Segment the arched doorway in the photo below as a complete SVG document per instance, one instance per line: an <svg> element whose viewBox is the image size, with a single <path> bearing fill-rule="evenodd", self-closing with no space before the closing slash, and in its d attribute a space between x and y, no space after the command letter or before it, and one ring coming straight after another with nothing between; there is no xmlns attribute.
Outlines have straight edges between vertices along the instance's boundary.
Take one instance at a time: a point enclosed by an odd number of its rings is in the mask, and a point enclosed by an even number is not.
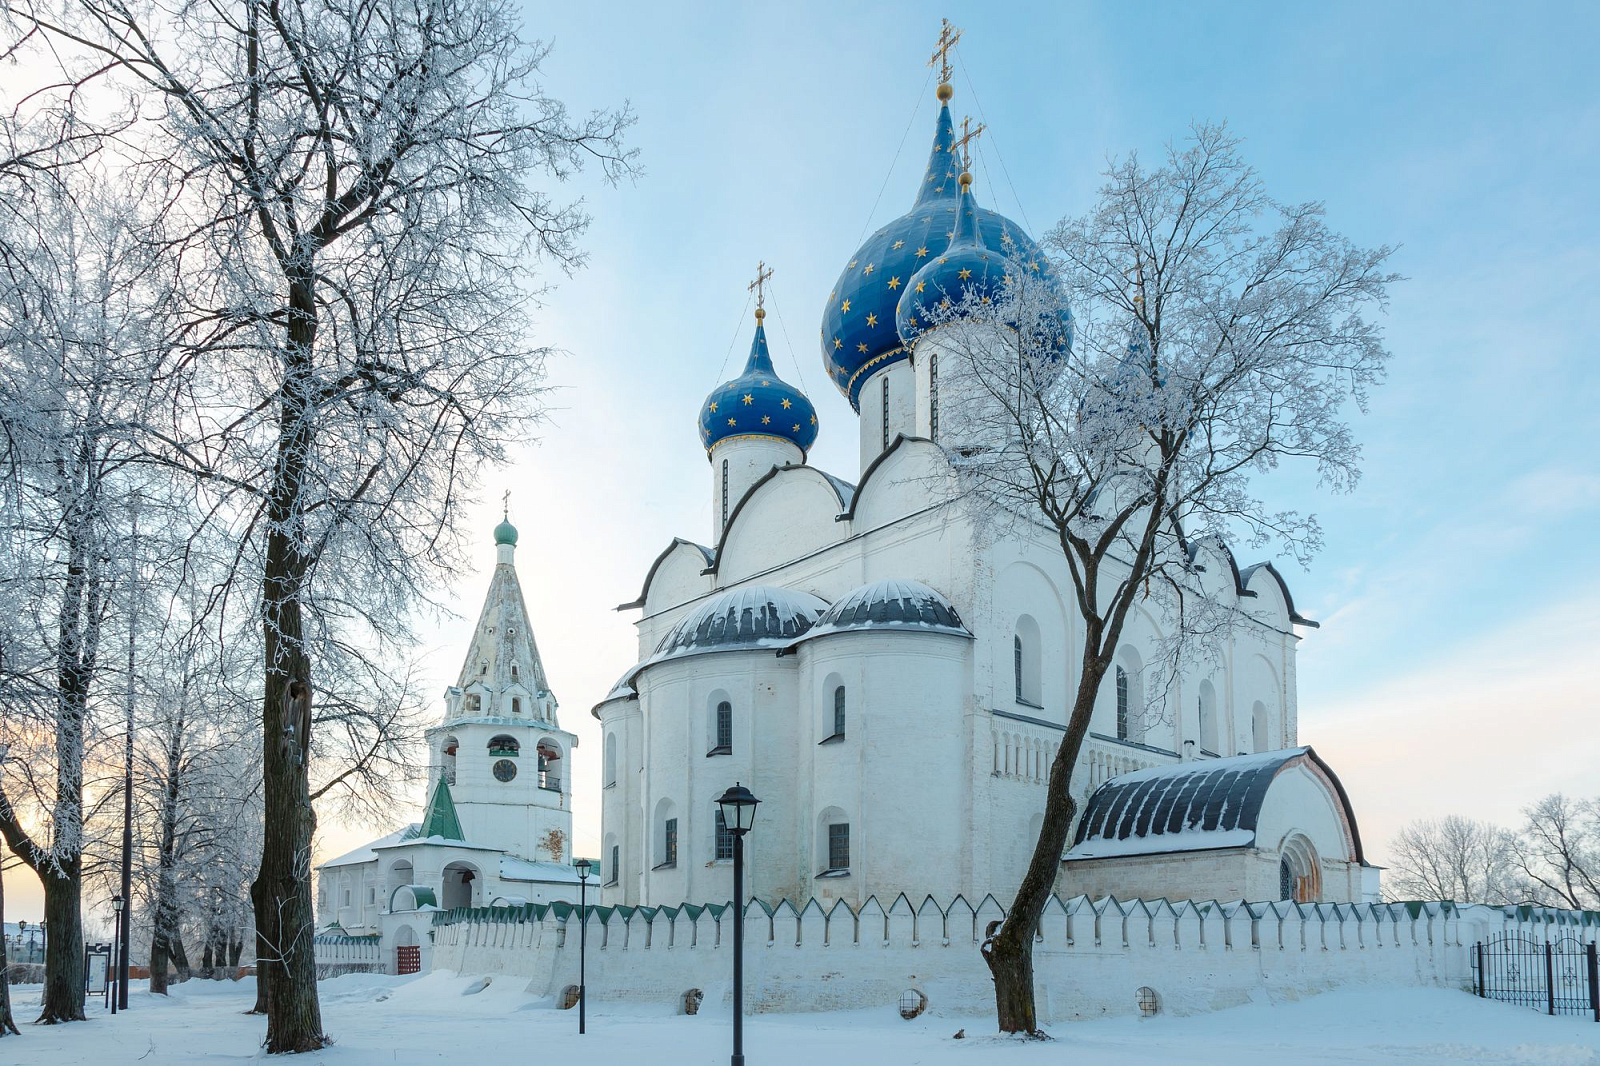
<svg viewBox="0 0 1600 1066"><path fill-rule="evenodd" d="M393 972L398 975L419 973L421 968L420 951L420 941L414 929L409 925L401 925L395 932L395 956L393 962L394 967Z"/></svg>
<svg viewBox="0 0 1600 1066"><path fill-rule="evenodd" d="M480 905L481 887L478 871L469 863L459 861L448 864L444 869L440 906L446 910Z"/></svg>

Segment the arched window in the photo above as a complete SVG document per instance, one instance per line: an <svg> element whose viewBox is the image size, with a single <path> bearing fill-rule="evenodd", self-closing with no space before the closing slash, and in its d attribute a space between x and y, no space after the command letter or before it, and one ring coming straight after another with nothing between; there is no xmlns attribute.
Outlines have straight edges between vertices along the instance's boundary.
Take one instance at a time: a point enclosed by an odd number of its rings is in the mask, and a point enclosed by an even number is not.
<svg viewBox="0 0 1600 1066"><path fill-rule="evenodd" d="M520 715L521 711L521 705L520 698L514 696L511 701L511 710L513 715Z"/></svg>
<svg viewBox="0 0 1600 1066"><path fill-rule="evenodd" d="M1281 899L1303 903L1320 903L1321 895L1320 865L1315 850L1303 835L1295 833L1285 839L1281 847L1279 873Z"/></svg>
<svg viewBox="0 0 1600 1066"><path fill-rule="evenodd" d="M1201 749L1213 755L1220 755L1216 707L1216 697L1214 688L1211 681L1207 680L1200 683L1198 702L1198 723Z"/></svg>
<svg viewBox="0 0 1600 1066"><path fill-rule="evenodd" d="M841 737L845 734L846 714L846 689L842 684L834 688L833 697L833 735Z"/></svg>
<svg viewBox="0 0 1600 1066"><path fill-rule="evenodd" d="M719 700L715 705L711 723L711 734L712 744L707 756L731 754L732 736L732 710L731 701Z"/></svg>
<svg viewBox="0 0 1600 1066"><path fill-rule="evenodd" d="M609 880L605 883L609 885L616 885L620 878L620 847L614 843L609 850Z"/></svg>
<svg viewBox="0 0 1600 1066"><path fill-rule="evenodd" d="M820 877L833 877L844 876L850 872L850 828L848 815L839 807L830 807L823 810L818 816L816 824L816 862Z"/></svg>
<svg viewBox="0 0 1600 1066"><path fill-rule="evenodd" d="M604 762L605 775L604 787L613 787L617 782L617 738L615 733L608 733L605 741Z"/></svg>
<svg viewBox="0 0 1600 1066"><path fill-rule="evenodd" d="M510 669L512 679L516 681L519 677L519 664L513 663Z"/></svg>
<svg viewBox="0 0 1600 1066"><path fill-rule="evenodd" d="M937 443L939 430L938 356L936 352L930 355L929 364L930 390L930 438Z"/></svg>
<svg viewBox="0 0 1600 1066"><path fill-rule="evenodd" d="M536 747L538 763L538 780L540 788L558 792L562 792L561 764L562 754L560 749L553 741L541 740Z"/></svg>
<svg viewBox="0 0 1600 1066"><path fill-rule="evenodd" d="M671 868L676 866L678 854L678 821L674 803L670 800L664 798L657 803L654 830L654 839L655 869Z"/></svg>
<svg viewBox="0 0 1600 1066"><path fill-rule="evenodd" d="M721 476L720 480L721 496L721 507L722 525L726 526L729 515L729 460L724 459L721 464Z"/></svg>
<svg viewBox="0 0 1600 1066"><path fill-rule="evenodd" d="M723 813L719 806L714 813L714 859L719 861L732 859L734 855L734 837L727 827Z"/></svg>
<svg viewBox="0 0 1600 1066"><path fill-rule="evenodd" d="M1119 740L1129 740L1130 714L1130 690L1128 672L1120 665L1116 665L1115 670L1116 702L1116 735Z"/></svg>
<svg viewBox="0 0 1600 1066"><path fill-rule="evenodd" d="M1017 703L1036 709L1042 709L1042 698L1040 668L1040 631L1037 623L1031 616L1023 615L1016 623L1013 642L1013 666L1015 699Z"/></svg>
<svg viewBox="0 0 1600 1066"><path fill-rule="evenodd" d="M1269 746L1268 729L1268 713L1264 704L1260 701L1255 701L1252 710L1252 741L1256 752L1267 751Z"/></svg>
<svg viewBox="0 0 1600 1066"><path fill-rule="evenodd" d="M491 738L488 743L488 754L492 757L517 757L520 752L520 744L516 739L508 735L500 734Z"/></svg>
<svg viewBox="0 0 1600 1066"><path fill-rule="evenodd" d="M850 867L850 827L848 823L833 823L828 826L828 871L833 872L847 871Z"/></svg>

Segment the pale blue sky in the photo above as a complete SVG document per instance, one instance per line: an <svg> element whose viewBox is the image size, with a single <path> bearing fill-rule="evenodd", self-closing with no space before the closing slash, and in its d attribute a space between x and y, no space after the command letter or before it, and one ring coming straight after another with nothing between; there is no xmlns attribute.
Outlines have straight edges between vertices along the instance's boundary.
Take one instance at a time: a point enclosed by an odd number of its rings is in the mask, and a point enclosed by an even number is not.
<svg viewBox="0 0 1600 1066"><path fill-rule="evenodd" d="M488 535L504 487L522 534L519 567L564 725L582 736L576 769L579 849L594 854L598 837L598 734L588 709L634 658L632 615L609 609L634 597L648 563L672 536L709 537L710 482L693 423L700 403L749 347L746 285L759 258L776 267L768 331L779 373L809 391L822 425L812 462L853 481L857 473L855 415L823 376L816 338L824 297L860 238L908 205L931 137L934 105L926 60L944 13L964 29L953 109L989 123L977 169L979 201L1026 223L1033 234L1088 207L1107 154L1155 152L1199 118L1229 120L1276 197L1325 200L1332 224L1359 242L1398 244L1393 266L1405 275L1387 318L1393 373L1356 429L1367 448L1366 478L1352 497L1321 496L1302 474L1284 473L1265 489L1270 503L1317 512L1329 544L1308 572L1279 561L1302 612L1325 623L1300 645L1301 739L1318 747L1345 779L1373 857L1405 819L1459 812L1511 821L1520 805L1553 788L1599 794L1600 584L1593 559L1600 505L1594 324L1600 316L1600 83L1594 55L1600 9L1589 5L1261 4L822 5L529 5L530 34L554 38L547 86L576 109L633 100L646 178L617 190L580 180L594 214L590 267L548 295L537 337L571 353L551 364L555 409L542 441L487 487L477 568L456 590L464 621L442 627L427 659L440 687L452 680L494 556ZM323 855L340 850L366 829L329 827Z"/></svg>

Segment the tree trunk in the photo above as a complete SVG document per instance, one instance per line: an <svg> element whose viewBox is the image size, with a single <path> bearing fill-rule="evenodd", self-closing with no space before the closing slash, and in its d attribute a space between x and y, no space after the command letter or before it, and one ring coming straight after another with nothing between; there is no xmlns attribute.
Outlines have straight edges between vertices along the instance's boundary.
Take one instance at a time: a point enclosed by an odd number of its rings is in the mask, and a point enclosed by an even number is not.
<svg viewBox="0 0 1600 1066"><path fill-rule="evenodd" d="M305 648L302 601L311 563L303 548L303 492L312 449L316 411L313 353L317 320L313 249L307 243L286 266L289 283L289 305L276 456L270 493L262 594L265 664L263 711L264 842L259 874L258 940L268 953L258 960L258 974L266 975L268 1032L265 1046L268 1053L305 1052L325 1047L317 990L313 941L315 920L311 892L311 851L315 820L310 800L308 771L311 719L311 665Z"/></svg>
<svg viewBox="0 0 1600 1066"><path fill-rule="evenodd" d="M8 962L6 942L4 934L4 893L3 878L0 878L0 1037L10 1034L20 1035L14 1021L10 1002L8 978Z"/></svg>
<svg viewBox="0 0 1600 1066"><path fill-rule="evenodd" d="M266 1015L268 1011L270 988L266 975L266 964L269 954L264 937L265 921L265 908L262 882L258 876L251 886L252 909L255 916L256 978L256 997L255 1004L248 1013Z"/></svg>
<svg viewBox="0 0 1600 1066"><path fill-rule="evenodd" d="M182 770L182 737L185 726L185 717L181 706L167 745L166 776L159 809L158 874L154 905L149 988L152 993L166 994L169 986L168 966L175 953L172 947L179 937L180 909L176 897L177 829Z"/></svg>
<svg viewBox="0 0 1600 1066"><path fill-rule="evenodd" d="M44 898L44 919L46 924L45 979L39 1023L48 1024L85 1020L85 966L81 916L81 861L75 857L71 860L60 860L57 868L46 867L41 876Z"/></svg>
<svg viewBox="0 0 1600 1066"><path fill-rule="evenodd" d="M170 941L177 982L182 983L188 981L192 975L192 971L183 941L180 926L175 922L172 932Z"/></svg>
<svg viewBox="0 0 1600 1066"><path fill-rule="evenodd" d="M1032 952L1040 917L1054 887L1075 809L1070 790L1071 776L1087 730L1106 665L1086 651L1084 668L1065 735L1053 761L1048 782L1043 825L1026 872L1009 911L997 930L988 930L981 950L994 980L998 1028L1002 1031L1040 1036L1034 992ZM1091 633L1086 639L1086 648L1100 646L1099 634Z"/></svg>

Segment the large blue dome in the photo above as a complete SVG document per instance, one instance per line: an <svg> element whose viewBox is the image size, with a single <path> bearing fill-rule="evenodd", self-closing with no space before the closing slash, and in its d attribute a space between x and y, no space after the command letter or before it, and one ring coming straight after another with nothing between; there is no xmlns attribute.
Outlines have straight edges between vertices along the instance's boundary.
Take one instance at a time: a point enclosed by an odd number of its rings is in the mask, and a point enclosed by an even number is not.
<svg viewBox="0 0 1600 1066"><path fill-rule="evenodd" d="M768 436L788 441L798 446L804 455L815 441L818 431L814 406L799 390L778 378L773 367L762 322L763 312L758 309L755 335L744 371L737 377L717 387L705 400L698 421L701 440L708 452L720 441L737 436Z"/></svg>
<svg viewBox="0 0 1600 1066"><path fill-rule="evenodd" d="M859 412L859 394L867 376L909 354L896 329L896 307L913 273L946 250L954 233L960 193L958 178L962 165L952 150L955 138L947 102L941 105L928 165L912 210L873 233L849 260L829 296L822 323L821 335L824 363L831 380ZM993 211L974 206L974 225L982 245L1003 259L1015 252L1044 269L1046 260L1019 225Z"/></svg>

